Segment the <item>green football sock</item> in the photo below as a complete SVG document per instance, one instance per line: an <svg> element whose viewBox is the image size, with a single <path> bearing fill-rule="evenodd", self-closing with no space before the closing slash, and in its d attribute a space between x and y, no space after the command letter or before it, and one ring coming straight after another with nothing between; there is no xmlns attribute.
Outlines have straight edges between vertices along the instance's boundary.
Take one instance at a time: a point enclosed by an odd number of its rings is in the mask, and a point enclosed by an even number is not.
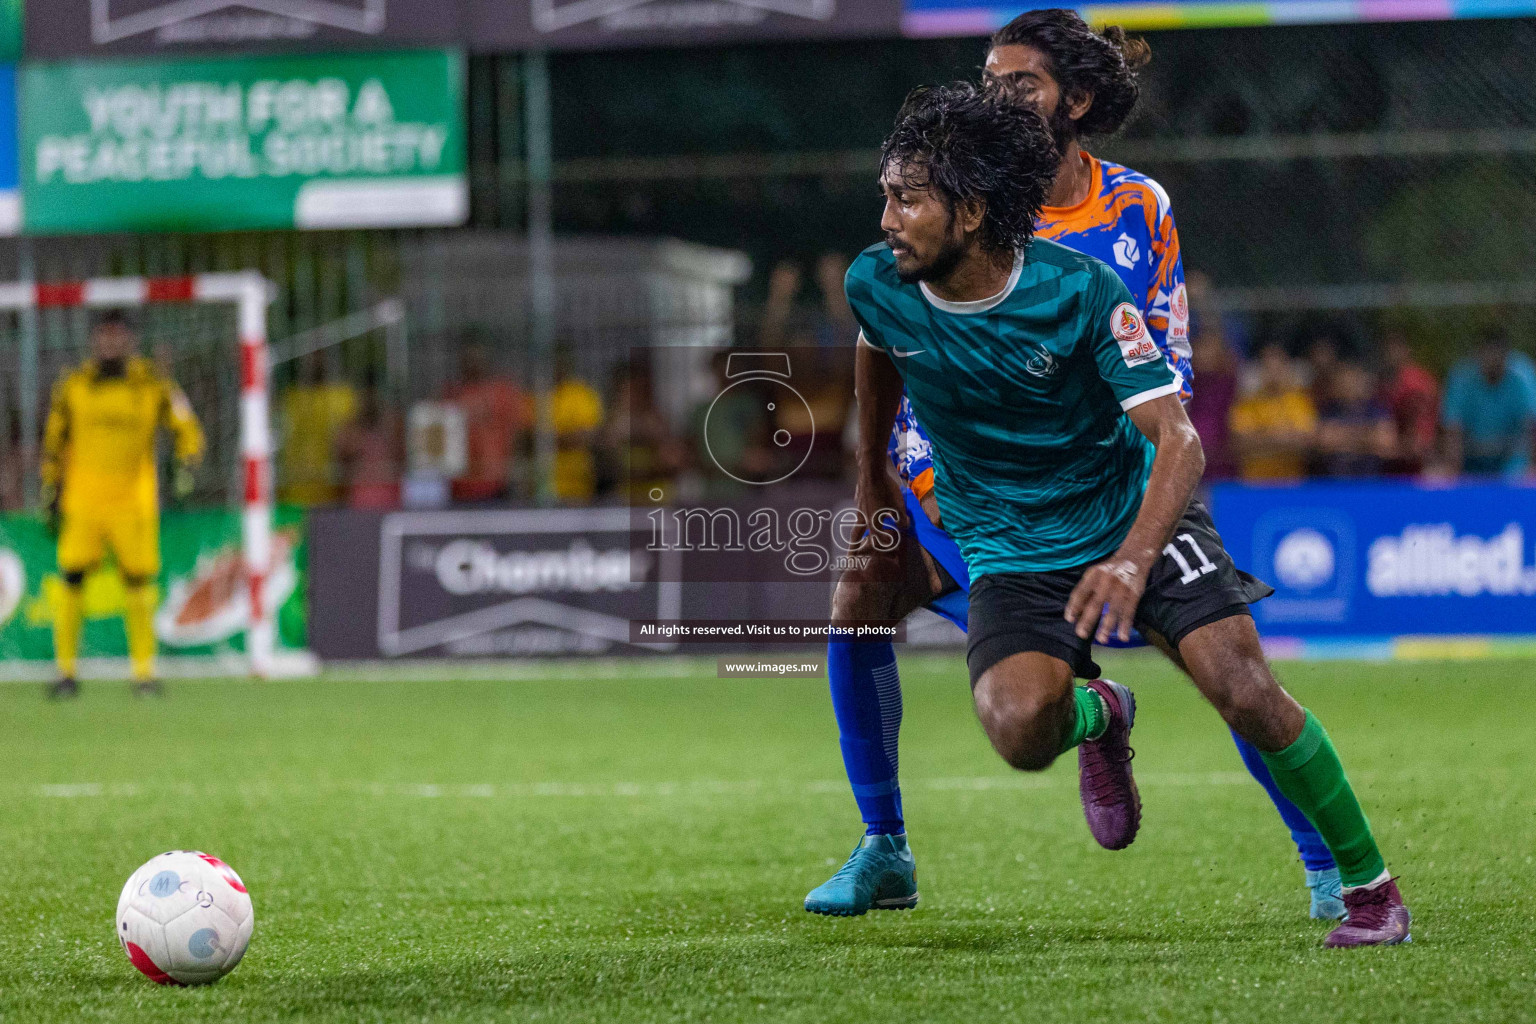
<svg viewBox="0 0 1536 1024"><path fill-rule="evenodd" d="M1075 702L1074 721L1066 736L1061 752L1064 753L1087 741L1095 740L1102 736L1108 724L1108 715L1102 698L1095 692L1084 686L1075 688Z"/></svg>
<svg viewBox="0 0 1536 1024"><path fill-rule="evenodd" d="M1360 886L1376 880L1385 870L1384 861L1372 835L1369 824L1354 794L1335 749L1321 723L1307 710L1303 728L1297 740L1287 748L1275 753L1260 752L1281 792L1297 806L1318 831L1336 860L1343 886Z"/></svg>

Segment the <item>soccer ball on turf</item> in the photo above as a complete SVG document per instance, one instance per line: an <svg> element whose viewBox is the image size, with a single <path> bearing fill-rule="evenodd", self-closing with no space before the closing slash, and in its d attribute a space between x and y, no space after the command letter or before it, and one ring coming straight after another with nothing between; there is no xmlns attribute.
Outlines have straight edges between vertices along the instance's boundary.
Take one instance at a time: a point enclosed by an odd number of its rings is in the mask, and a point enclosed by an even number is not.
<svg viewBox="0 0 1536 1024"><path fill-rule="evenodd" d="M233 970L243 957L252 934L254 915L247 889L235 871L217 858L197 851L171 851L152 858L129 878L122 891L116 913L116 935L134 966L156 984L195 985L212 983Z"/></svg>

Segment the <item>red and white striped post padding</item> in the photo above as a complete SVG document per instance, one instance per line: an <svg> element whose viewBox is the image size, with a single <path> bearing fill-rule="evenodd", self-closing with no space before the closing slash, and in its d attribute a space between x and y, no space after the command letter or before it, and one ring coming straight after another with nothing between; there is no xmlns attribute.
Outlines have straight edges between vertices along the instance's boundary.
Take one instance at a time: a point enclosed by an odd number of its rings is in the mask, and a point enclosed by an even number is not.
<svg viewBox="0 0 1536 1024"><path fill-rule="evenodd" d="M0 284L0 310L72 307L121 308L160 303L224 303L237 305L242 389L240 413L241 452L243 461L243 554L248 579L251 614L246 643L253 674L266 677L272 669L276 635L273 610L267 601L266 584L271 572L272 544L272 479L266 310L269 294L268 282L256 271L161 278L135 277L52 283L18 282Z"/></svg>

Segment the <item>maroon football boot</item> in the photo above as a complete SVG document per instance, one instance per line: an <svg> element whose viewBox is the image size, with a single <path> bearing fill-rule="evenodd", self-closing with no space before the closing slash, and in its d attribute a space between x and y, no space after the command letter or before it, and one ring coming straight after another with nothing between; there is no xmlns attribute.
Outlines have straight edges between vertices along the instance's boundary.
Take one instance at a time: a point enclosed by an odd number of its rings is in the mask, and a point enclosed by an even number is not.
<svg viewBox="0 0 1536 1024"><path fill-rule="evenodd" d="M1411 916L1393 879L1389 879L1371 889L1360 888L1344 891L1342 898L1347 912L1346 920L1326 937L1325 946L1331 948L1348 948L1371 945L1393 945L1409 941Z"/></svg>
<svg viewBox="0 0 1536 1024"><path fill-rule="evenodd" d="M1080 794L1085 816L1095 840L1106 849L1117 850L1130 846L1138 833L1142 803L1130 768L1134 753L1128 743L1135 716L1135 702L1132 691L1120 684L1100 679L1088 682L1086 686L1102 698L1110 715L1104 732L1097 740L1085 741L1079 746Z"/></svg>

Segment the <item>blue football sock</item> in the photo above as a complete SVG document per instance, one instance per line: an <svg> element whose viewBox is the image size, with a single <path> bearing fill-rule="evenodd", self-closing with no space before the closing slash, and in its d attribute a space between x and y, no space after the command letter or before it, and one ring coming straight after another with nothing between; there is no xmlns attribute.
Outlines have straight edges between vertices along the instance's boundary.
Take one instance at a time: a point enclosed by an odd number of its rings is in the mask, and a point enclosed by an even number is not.
<svg viewBox="0 0 1536 1024"><path fill-rule="evenodd" d="M1242 759L1249 772L1266 790L1291 834L1306 871L1324 871L1334 869L1336 864L1323 839L1299 808L1280 792L1258 750L1233 731L1232 736Z"/></svg>
<svg viewBox="0 0 1536 1024"><path fill-rule="evenodd" d="M897 834L904 831L898 775L897 743L902 714L902 701L894 647L890 642L858 642L835 640L828 644L828 670L832 701L838 725L845 768L862 817L867 826L866 834Z"/></svg>

